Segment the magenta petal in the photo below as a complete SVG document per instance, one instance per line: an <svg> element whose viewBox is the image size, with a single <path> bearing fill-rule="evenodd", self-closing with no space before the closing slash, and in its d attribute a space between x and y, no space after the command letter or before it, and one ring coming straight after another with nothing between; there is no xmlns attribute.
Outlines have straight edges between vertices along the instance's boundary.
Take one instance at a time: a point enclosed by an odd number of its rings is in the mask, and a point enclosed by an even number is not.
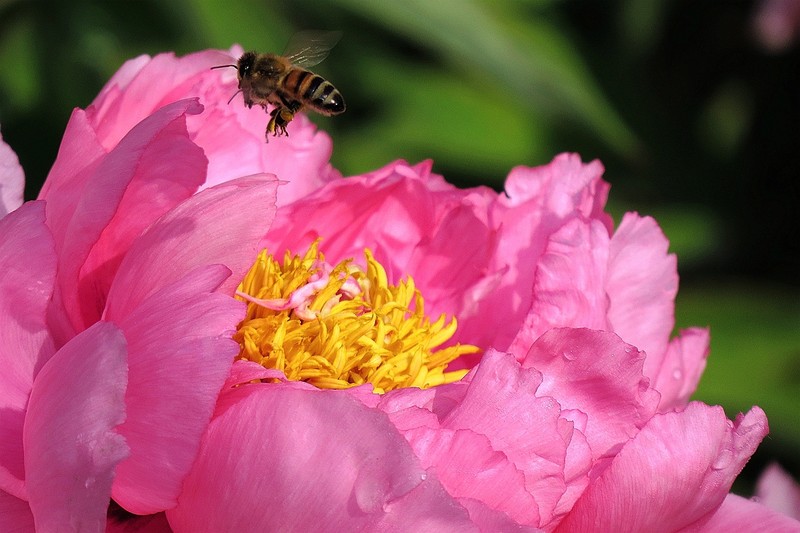
<svg viewBox="0 0 800 533"><path fill-rule="evenodd" d="M231 181L219 186L204 190L180 204L152 225L132 246L120 266L109 293L105 315L111 320L123 316L156 290L179 279L196 267L211 264L224 264L233 273L219 290L231 296L257 255L257 245L271 223L275 211L276 179L272 176L252 176Z"/></svg>
<svg viewBox="0 0 800 533"><path fill-rule="evenodd" d="M127 379L126 341L122 333L114 324L99 322L74 338L63 347L46 363L37 377L31 394L24 430L26 485L29 503L35 519L37 531L55 531L64 529L96 531L104 527L115 466L129 453L124 438L114 430L125 418L125 394Z"/></svg>
<svg viewBox="0 0 800 533"><path fill-rule="evenodd" d="M23 202L23 197L25 181L23 170L16 155L9 145L5 143L0 134L0 219L10 212L18 208Z"/></svg>
<svg viewBox="0 0 800 533"><path fill-rule="evenodd" d="M588 416L584 433L591 448L594 461L614 455L622 444L635 435L654 413L659 399L658 394L648 387L648 380L642 374L644 355L635 348L625 343L613 333L583 329L556 329L547 332L536 341L524 360L523 366L537 368L545 377L538 394L552 396L558 400L563 409L575 409Z"/></svg>
<svg viewBox="0 0 800 533"><path fill-rule="evenodd" d="M755 407L745 415L740 415L734 423L727 420L722 409L691 402L684 411L656 415L634 438L625 445L606 470L595 479L556 531L675 531L699 522L711 516L722 503L733 481L768 430L764 412Z"/></svg>
<svg viewBox="0 0 800 533"><path fill-rule="evenodd" d="M23 500L1 490L0 491L0 531L12 533L35 533L34 518L29 505L27 501Z"/></svg>
<svg viewBox="0 0 800 533"><path fill-rule="evenodd" d="M177 507L166 514L175 530L240 531L290 530L307 531L323 527L332 531L357 530L380 530L385 523L404 524L406 530L431 529L433 524L464 528L469 526L467 513L446 494L420 466L410 448L385 415L364 405L342 392L296 389L279 384L246 385L230 393L237 402L213 420L204 439L199 457L186 481Z"/></svg>
<svg viewBox="0 0 800 533"><path fill-rule="evenodd" d="M129 511L139 514L150 514L174 506L182 482L197 453L201 436L211 417L218 395L240 346L230 338L237 324L244 316L244 304L230 297L214 292L230 273L223 265L200 267L182 279L155 292L140 303L138 307L118 321L129 341L129 384L126 399L129 415L119 430L131 447L131 457L118 466L113 495L115 500Z"/></svg>
<svg viewBox="0 0 800 533"><path fill-rule="evenodd" d="M44 221L45 202L28 202L0 220L0 318L0 423L0 488L20 498L24 497L23 481L24 477L22 431L25 413L35 375L54 352L53 342L47 331L45 313L53 289L56 261L53 239Z"/></svg>

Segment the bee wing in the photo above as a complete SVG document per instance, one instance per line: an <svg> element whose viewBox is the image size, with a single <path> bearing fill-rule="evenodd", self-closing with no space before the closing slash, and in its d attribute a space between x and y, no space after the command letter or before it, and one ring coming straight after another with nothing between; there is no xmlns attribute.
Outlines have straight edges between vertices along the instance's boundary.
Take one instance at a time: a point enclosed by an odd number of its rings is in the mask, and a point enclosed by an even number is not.
<svg viewBox="0 0 800 533"><path fill-rule="evenodd" d="M322 32L316 31L302 31L293 35L290 40L283 55L289 59L293 64L304 67L311 67L317 65L325 59L331 50L341 38L343 32L337 31Z"/></svg>

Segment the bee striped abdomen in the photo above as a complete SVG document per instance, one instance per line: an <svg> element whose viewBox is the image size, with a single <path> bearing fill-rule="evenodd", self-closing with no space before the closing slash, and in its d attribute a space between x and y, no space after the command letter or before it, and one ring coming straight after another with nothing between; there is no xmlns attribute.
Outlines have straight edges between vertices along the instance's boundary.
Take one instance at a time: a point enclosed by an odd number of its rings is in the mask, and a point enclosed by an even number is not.
<svg viewBox="0 0 800 533"><path fill-rule="evenodd" d="M333 115L342 113L345 109L345 104L341 93L329 82L320 76L304 69L295 69L286 76L283 87L316 111L326 115Z"/></svg>

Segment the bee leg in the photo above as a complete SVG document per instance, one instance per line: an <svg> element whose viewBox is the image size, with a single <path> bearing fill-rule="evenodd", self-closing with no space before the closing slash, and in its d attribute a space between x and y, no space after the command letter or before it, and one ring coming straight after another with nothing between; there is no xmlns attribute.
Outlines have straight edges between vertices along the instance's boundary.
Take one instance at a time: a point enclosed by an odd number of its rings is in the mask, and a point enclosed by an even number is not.
<svg viewBox="0 0 800 533"><path fill-rule="evenodd" d="M268 124L266 133L267 139L271 133L274 136L288 135L286 127L293 118L294 114L287 107L277 107L270 112L271 119Z"/></svg>

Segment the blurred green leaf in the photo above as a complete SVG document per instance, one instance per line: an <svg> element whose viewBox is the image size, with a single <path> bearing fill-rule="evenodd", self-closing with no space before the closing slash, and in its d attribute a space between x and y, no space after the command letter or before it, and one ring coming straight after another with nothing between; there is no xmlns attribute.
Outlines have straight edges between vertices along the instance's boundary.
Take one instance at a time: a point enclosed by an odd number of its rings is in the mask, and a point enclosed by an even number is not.
<svg viewBox="0 0 800 533"><path fill-rule="evenodd" d="M518 5L512 2L487 3L476 0L407 0L395 2L375 2L368 0L336 0L340 5L429 47L460 66L462 70L474 76L483 77L514 92L516 97L511 105L525 106L553 119L567 117L580 122L591 129L609 145L622 154L630 155L636 150L637 140L602 94L579 55L568 39L554 23L529 16L522 17Z"/></svg>
<svg viewBox="0 0 800 533"><path fill-rule="evenodd" d="M513 161L530 161L545 157L544 129L512 106L505 105L509 96L491 85L482 82L464 83L439 70L412 64L392 64L366 57L358 68L377 90L373 97L381 101L376 119L341 131L336 137L334 163L347 175L366 172L398 158L404 158L413 162L432 157L437 164L472 175L491 173ZM498 183L506 176L497 175Z"/></svg>
<svg viewBox="0 0 800 533"><path fill-rule="evenodd" d="M797 423L797 414L800 409L800 295L796 289L762 285L736 281L725 283L707 283L702 286L682 286L677 299L677 323L680 328L695 325L706 325L711 327L711 353L708 364L695 397L708 403L724 405L731 416L756 404L764 409L770 421L772 439L781 441L796 448L800 446L800 427Z"/></svg>

